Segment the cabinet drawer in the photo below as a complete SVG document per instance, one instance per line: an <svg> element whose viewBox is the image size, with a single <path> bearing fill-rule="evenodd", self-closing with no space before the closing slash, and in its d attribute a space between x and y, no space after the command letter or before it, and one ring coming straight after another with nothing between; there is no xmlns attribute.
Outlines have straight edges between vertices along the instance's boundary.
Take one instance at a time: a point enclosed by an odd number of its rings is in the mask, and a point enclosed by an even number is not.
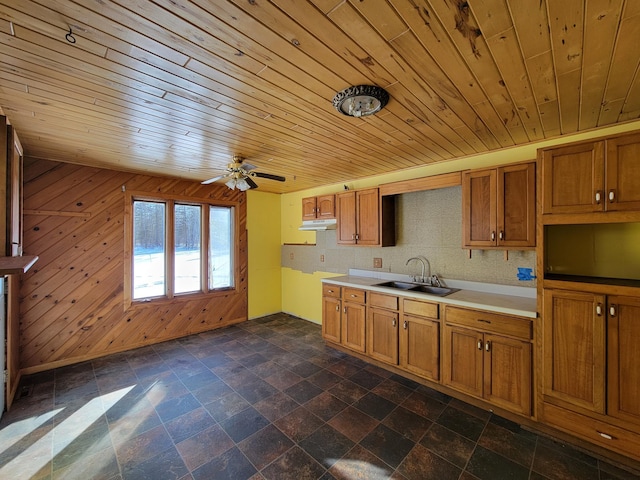
<svg viewBox="0 0 640 480"><path fill-rule="evenodd" d="M588 417L572 411L544 402L541 409L541 418L543 422L564 431L603 447L630 457L640 460L640 434L632 432L599 420Z"/></svg>
<svg viewBox="0 0 640 480"><path fill-rule="evenodd" d="M364 304L366 299L364 290L348 287L344 287L342 292L343 296L343 300L348 301L354 303L360 303Z"/></svg>
<svg viewBox="0 0 640 480"><path fill-rule="evenodd" d="M426 317L434 319L439 319L439 304L435 303L424 302L405 298L403 301L403 310L405 314L420 316Z"/></svg>
<svg viewBox="0 0 640 480"><path fill-rule="evenodd" d="M340 298L341 294L341 287L336 285L330 284L323 284L323 296L326 297Z"/></svg>
<svg viewBox="0 0 640 480"><path fill-rule="evenodd" d="M470 310L447 306L445 309L445 319L448 324L453 324L465 326L486 332L496 333L520 338L528 340L532 339L532 324L531 320L523 318L506 316L475 310Z"/></svg>
<svg viewBox="0 0 640 480"><path fill-rule="evenodd" d="M373 307L378 307L386 309L394 310L398 310L398 297L389 295L382 294L375 292L369 292L369 305Z"/></svg>

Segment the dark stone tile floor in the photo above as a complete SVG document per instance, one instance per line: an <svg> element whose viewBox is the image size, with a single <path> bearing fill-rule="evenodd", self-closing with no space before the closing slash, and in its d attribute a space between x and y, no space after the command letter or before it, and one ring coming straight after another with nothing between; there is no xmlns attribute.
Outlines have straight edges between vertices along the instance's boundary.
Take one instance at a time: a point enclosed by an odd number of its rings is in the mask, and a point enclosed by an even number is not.
<svg viewBox="0 0 640 480"><path fill-rule="evenodd" d="M21 384L32 387L30 395L18 399L0 422L0 479L134 479L331 480L424 479L499 480L505 479L558 480L621 480L639 477L567 445L522 429L514 423L325 346L318 325L284 314L276 314L229 327L26 377Z"/></svg>

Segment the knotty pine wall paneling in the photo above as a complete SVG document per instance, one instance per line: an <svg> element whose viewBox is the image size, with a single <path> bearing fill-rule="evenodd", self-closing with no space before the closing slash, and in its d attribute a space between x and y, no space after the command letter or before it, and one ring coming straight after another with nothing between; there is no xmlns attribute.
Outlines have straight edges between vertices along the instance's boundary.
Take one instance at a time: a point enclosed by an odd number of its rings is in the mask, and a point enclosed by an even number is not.
<svg viewBox="0 0 640 480"><path fill-rule="evenodd" d="M247 263L246 194L221 186L204 186L197 182L135 174L36 159L24 159L24 253L40 256L36 265L24 275L20 291L20 363L23 372L31 373L160 342L237 323L247 319ZM228 291L148 302L128 304L125 293L125 204L127 197L123 185L127 191L144 192L149 195L170 195L197 201L218 200L236 205L236 227L238 256L236 268L236 288Z"/></svg>

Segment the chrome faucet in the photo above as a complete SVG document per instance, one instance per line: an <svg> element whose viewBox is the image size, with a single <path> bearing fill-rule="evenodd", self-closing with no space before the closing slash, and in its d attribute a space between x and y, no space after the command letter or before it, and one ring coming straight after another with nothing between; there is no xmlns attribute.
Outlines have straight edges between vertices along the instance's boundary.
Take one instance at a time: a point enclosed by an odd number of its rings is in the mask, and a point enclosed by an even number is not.
<svg viewBox="0 0 640 480"><path fill-rule="evenodd" d="M411 257L411 258L407 260L406 265L408 265L412 260L416 260L421 262L421 270L420 283L425 283L425 278L426 280L425 274L426 264L427 266L428 262L424 257ZM418 281L417 280L416 276L413 277L414 281ZM430 272L430 264L429 266L429 274Z"/></svg>

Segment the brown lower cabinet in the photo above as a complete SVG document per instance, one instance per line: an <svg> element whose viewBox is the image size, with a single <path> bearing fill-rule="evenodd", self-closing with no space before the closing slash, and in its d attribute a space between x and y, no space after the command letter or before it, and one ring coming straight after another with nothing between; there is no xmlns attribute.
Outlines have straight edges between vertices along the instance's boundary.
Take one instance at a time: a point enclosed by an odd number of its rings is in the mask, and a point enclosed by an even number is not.
<svg viewBox="0 0 640 480"><path fill-rule="evenodd" d="M484 399L501 408L529 416L531 415L532 352L531 346L532 334L532 325L529 319L499 315L468 309L448 306L444 306L445 318L442 347L443 363L443 384L462 392Z"/></svg>
<svg viewBox="0 0 640 480"><path fill-rule="evenodd" d="M547 288L543 290L544 315L542 326L543 353L541 420L560 429L595 443L640 459L640 363L638 359L638 346L640 342L640 297L607 295L606 289L599 293Z"/></svg>
<svg viewBox="0 0 640 480"><path fill-rule="evenodd" d="M374 292L370 292L368 300L367 323L367 355L374 359L394 366L398 366L415 375L434 381L439 381L439 364L440 360L439 351L440 338L439 331L439 305L435 303L422 301Z"/></svg>
<svg viewBox="0 0 640 480"><path fill-rule="evenodd" d="M440 334L439 303L426 302L405 298L402 301L402 324L399 329L400 339L400 346L399 365L406 370L416 375L436 382L440 380Z"/></svg>
<svg viewBox="0 0 640 480"><path fill-rule="evenodd" d="M398 354L399 350L398 339L398 319L399 321L398 302L399 298L396 296L383 294L376 292L369 292L368 302L367 323L367 352L369 356L377 360L394 365L398 365Z"/></svg>

